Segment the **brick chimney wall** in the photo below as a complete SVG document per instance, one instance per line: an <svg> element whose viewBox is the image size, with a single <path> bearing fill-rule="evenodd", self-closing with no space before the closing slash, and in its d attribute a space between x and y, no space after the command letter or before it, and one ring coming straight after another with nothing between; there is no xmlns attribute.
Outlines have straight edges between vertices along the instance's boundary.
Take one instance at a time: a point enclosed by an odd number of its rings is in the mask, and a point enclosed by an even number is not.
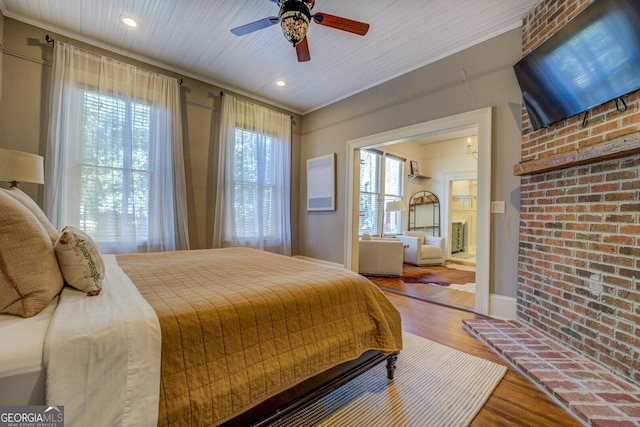
<svg viewBox="0 0 640 427"><path fill-rule="evenodd" d="M614 373L640 385L640 155L635 155L569 167L555 171L523 176L521 182L521 211L518 285L518 318L610 368ZM622 136L640 132L640 92L626 96L627 110L619 112L614 101L590 110L587 127L582 128L583 114L534 132L523 107L522 160L540 159L605 142ZM535 48L590 4L590 0L543 0L523 20L523 55Z"/></svg>

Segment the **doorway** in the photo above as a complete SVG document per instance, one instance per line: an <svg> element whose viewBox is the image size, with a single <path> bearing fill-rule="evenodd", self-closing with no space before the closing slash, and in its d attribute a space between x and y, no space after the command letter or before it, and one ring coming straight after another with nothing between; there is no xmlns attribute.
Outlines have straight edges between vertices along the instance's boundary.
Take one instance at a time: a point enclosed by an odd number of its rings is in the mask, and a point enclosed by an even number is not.
<svg viewBox="0 0 640 427"><path fill-rule="evenodd" d="M477 110L373 135L349 141L347 145L347 187L345 239L345 267L354 271L358 271L358 226L359 212L358 203L359 185L358 181L359 171L359 149L379 147L415 140L438 134L442 134L472 128L477 129L478 157L477 198L476 275L475 313L489 315L489 279L490 225L489 211L490 203L491 161L491 133L492 111L491 107ZM443 236L448 236L450 228L445 221L443 232Z"/></svg>
<svg viewBox="0 0 640 427"><path fill-rule="evenodd" d="M448 220L450 232L449 259L453 262L458 264L475 267L476 261L477 239L477 177L474 173L473 175L464 175L456 177L449 177L448 181L449 197L449 211Z"/></svg>

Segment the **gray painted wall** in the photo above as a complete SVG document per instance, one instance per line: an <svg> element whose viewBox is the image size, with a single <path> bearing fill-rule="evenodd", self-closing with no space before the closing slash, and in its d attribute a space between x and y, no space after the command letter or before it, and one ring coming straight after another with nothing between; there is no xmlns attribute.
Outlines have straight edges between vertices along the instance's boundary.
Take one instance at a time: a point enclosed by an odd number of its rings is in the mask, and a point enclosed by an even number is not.
<svg viewBox="0 0 640 427"><path fill-rule="evenodd" d="M492 176L491 184L492 200L505 200L507 206L505 214L493 214L491 221L491 293L511 297L516 297L520 178L513 176L513 165L520 161L521 127L521 98L512 67L521 58L521 29L516 29L385 83L304 116L302 127L302 165L307 159L333 152L337 153L337 210L333 212L307 212L304 203L306 199L306 177L302 173L303 181L300 190L300 249L305 256L343 263L344 253L346 174L346 145L349 140L486 107L493 107Z"/></svg>

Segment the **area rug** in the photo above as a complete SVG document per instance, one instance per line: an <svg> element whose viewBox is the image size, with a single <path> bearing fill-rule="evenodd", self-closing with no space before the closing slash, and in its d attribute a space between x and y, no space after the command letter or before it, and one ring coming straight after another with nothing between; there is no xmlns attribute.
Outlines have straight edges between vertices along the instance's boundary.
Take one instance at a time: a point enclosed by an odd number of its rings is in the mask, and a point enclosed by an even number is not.
<svg viewBox="0 0 640 427"><path fill-rule="evenodd" d="M474 253L463 252L459 252L457 253L453 253L451 256L454 258L467 259L475 257L477 255Z"/></svg>
<svg viewBox="0 0 640 427"><path fill-rule="evenodd" d="M404 350L399 354L394 381L386 380L386 368L382 363L317 401L283 418L270 426L367 426L468 426L483 406L506 372L506 367L411 334L403 332Z"/></svg>
<svg viewBox="0 0 640 427"><path fill-rule="evenodd" d="M467 283L465 284L453 284L448 286L449 289L451 289L469 293L475 294L476 290L476 283Z"/></svg>
<svg viewBox="0 0 640 427"><path fill-rule="evenodd" d="M448 264L445 266L438 265L434 266L427 266L419 268L404 268L403 275L399 278L406 283L425 283L436 284L442 286L448 286L453 284L457 284L461 285L469 283L475 283L475 269L458 265Z"/></svg>

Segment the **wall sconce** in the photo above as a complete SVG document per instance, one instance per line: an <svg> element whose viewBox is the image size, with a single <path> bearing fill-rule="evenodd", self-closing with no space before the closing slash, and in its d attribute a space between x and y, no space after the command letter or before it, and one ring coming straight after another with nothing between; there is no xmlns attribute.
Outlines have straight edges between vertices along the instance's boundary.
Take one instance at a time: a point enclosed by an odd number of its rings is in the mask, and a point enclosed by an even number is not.
<svg viewBox="0 0 640 427"><path fill-rule="evenodd" d="M478 160L478 151L476 150L472 150L471 142L471 138L467 138L467 154L471 155L476 160Z"/></svg>
<svg viewBox="0 0 640 427"><path fill-rule="evenodd" d="M20 182L44 184L44 174L43 157L35 154L12 150L4 149L0 149L0 181L6 181L10 183L10 187L17 187Z"/></svg>

